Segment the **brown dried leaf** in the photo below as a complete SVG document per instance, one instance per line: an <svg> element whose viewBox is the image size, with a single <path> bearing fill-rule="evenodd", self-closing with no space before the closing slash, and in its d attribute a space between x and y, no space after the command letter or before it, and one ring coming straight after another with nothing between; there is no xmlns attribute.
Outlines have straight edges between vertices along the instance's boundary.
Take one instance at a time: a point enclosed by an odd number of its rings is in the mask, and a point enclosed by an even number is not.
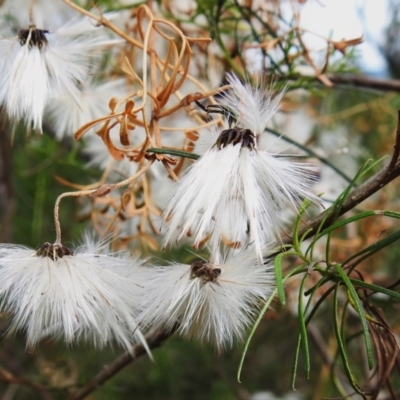
<svg viewBox="0 0 400 400"><path fill-rule="evenodd" d="M191 103L197 100L199 100L203 98L203 94L200 92L195 92L195 93L185 96L180 102L182 106L187 106Z"/></svg>
<svg viewBox="0 0 400 400"><path fill-rule="evenodd" d="M118 101L117 99L113 97L113 98L110 99L109 103L109 107L111 111L114 111L116 106L117 106Z"/></svg>
<svg viewBox="0 0 400 400"><path fill-rule="evenodd" d="M203 238L197 245L191 245L191 247L197 250L198 249L204 246L210 238L211 236L211 234L209 234Z"/></svg>
<svg viewBox="0 0 400 400"><path fill-rule="evenodd" d="M127 127L126 119L124 118L123 118L120 124L120 142L122 145L129 146L130 144L129 135Z"/></svg>
<svg viewBox="0 0 400 400"><path fill-rule="evenodd" d="M184 132L187 138L192 141L195 142L197 141L199 137L199 133L196 131L189 130Z"/></svg>
<svg viewBox="0 0 400 400"><path fill-rule="evenodd" d="M124 158L124 152L116 148L112 142L108 134L108 132L104 135L105 134L100 134L101 132L98 134L101 136L103 140L106 145L108 150L111 155L115 160L120 161Z"/></svg>
<svg viewBox="0 0 400 400"><path fill-rule="evenodd" d="M149 235L145 233L141 232L139 234L142 241L143 245L147 245L151 250L155 251L159 250L159 245L158 241L157 241Z"/></svg>
<svg viewBox="0 0 400 400"><path fill-rule="evenodd" d="M77 141L79 141L87 131L99 123L103 121L109 120L113 116L106 116L89 122L85 124L79 129L75 132L74 137Z"/></svg>
<svg viewBox="0 0 400 400"><path fill-rule="evenodd" d="M127 101L125 105L125 113L130 114L132 111L134 107L135 103L132 99L131 99Z"/></svg>
<svg viewBox="0 0 400 400"><path fill-rule="evenodd" d="M360 38L356 38L348 40L343 39L340 41L331 41L331 43L335 49L339 51L344 55L347 48L347 47L351 46L355 46L362 43L363 41L363 37L358 37Z"/></svg>
<svg viewBox="0 0 400 400"><path fill-rule="evenodd" d="M170 165L176 165L178 161L175 159L171 157L164 154L155 154L156 158L157 158L161 161L165 162ZM163 156L159 158L157 156Z"/></svg>
<svg viewBox="0 0 400 400"><path fill-rule="evenodd" d="M231 248L236 249L240 248L242 245L243 244L239 241L234 241L236 242L229 241L223 234L221 239L223 243L227 246Z"/></svg>
<svg viewBox="0 0 400 400"><path fill-rule="evenodd" d="M333 85L333 84L326 75L322 74L318 74L320 75L317 75L317 77L322 83L328 87L332 87Z"/></svg>
<svg viewBox="0 0 400 400"><path fill-rule="evenodd" d="M130 192L125 192L121 197L121 207L124 212L129 205L129 204L132 200L132 193Z"/></svg>

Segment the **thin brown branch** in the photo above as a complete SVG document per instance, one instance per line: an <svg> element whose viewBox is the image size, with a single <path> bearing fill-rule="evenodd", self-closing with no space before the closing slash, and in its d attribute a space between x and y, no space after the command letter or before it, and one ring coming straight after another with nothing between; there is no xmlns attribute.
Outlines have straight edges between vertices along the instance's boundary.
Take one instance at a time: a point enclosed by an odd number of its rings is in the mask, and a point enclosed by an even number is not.
<svg viewBox="0 0 400 400"><path fill-rule="evenodd" d="M11 384L25 386L29 387L41 393L42 398L45 400L51 400L52 396L48 392L50 389L38 383L29 380L25 378L16 377L13 374L1 367L0 368L0 381L6 382Z"/></svg>
<svg viewBox="0 0 400 400"><path fill-rule="evenodd" d="M314 70L316 74L316 78L322 82L325 86L332 87L333 85L329 78L324 73L324 72L320 70L309 53L309 50L305 44L302 39L301 32L297 29L295 29L295 32L300 45L302 47L303 51L303 55L305 59L310 65ZM329 53L327 53L328 55L329 57Z"/></svg>
<svg viewBox="0 0 400 400"><path fill-rule="evenodd" d="M335 363L335 359L329 354L328 349L329 348L323 337L318 329L314 324L310 322L307 326L307 330L310 335L311 339L312 339L324 362L327 366L332 367Z"/></svg>
<svg viewBox="0 0 400 400"><path fill-rule="evenodd" d="M88 382L79 390L71 396L70 400L79 400L83 399L114 376L121 370L141 356L146 354L146 348L141 344L137 344L132 350L132 352L126 352L113 361L110 365L104 367L93 379ZM168 331L159 331L151 333L146 337L146 341L149 348L153 349L161 346L165 340L171 336L174 333L175 329Z"/></svg>
<svg viewBox="0 0 400 400"><path fill-rule="evenodd" d="M389 91L400 92L400 80L390 79L379 79L367 77L362 75L348 74L323 74L332 83L338 85L352 86L362 88L370 89L374 89L382 91ZM286 76L284 75L276 77L277 79L285 82L289 80L298 81L299 79L303 79L307 81L321 81L319 76L312 77L308 76L297 75Z"/></svg>
<svg viewBox="0 0 400 400"><path fill-rule="evenodd" d="M357 87L361 87L380 90L387 91L400 91L400 80L388 79L379 79L367 77L360 75L343 75L328 74L326 75L332 83L337 84L342 84L349 85Z"/></svg>
<svg viewBox="0 0 400 400"><path fill-rule="evenodd" d="M389 172L394 169L395 165L399 158L400 154L400 110L398 110L398 117L396 133L396 138L392 158L388 166L387 171Z"/></svg>

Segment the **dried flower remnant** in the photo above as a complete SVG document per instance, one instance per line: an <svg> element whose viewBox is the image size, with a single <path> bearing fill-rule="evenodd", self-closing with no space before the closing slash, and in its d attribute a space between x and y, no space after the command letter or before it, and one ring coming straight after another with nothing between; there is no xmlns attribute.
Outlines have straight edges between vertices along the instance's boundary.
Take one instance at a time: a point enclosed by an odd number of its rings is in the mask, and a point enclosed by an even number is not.
<svg viewBox="0 0 400 400"><path fill-rule="evenodd" d="M274 281L273 266L259 264L253 251L246 250L234 251L228 254L219 262L204 260L198 260L190 265L178 264L163 267L157 266L147 268L146 289L142 304L143 311L139 317L141 324L155 328L172 330L177 322L179 323L178 331L193 338L213 343L218 351L231 346L235 339L243 340L247 328L252 322L256 316L260 301L264 300L274 289Z"/></svg>
<svg viewBox="0 0 400 400"><path fill-rule="evenodd" d="M33 349L40 340L46 337L62 337L68 345L82 338L98 347L102 347L115 342L129 349L133 343L139 340L145 344L143 336L137 328L136 318L140 293L142 287L136 284L134 275L141 263L137 260L131 260L121 254L110 254L106 243L95 244L87 237L84 244L73 253L70 249L60 244L45 243L36 251L23 246L11 245L0 245L0 293L2 298L1 307L4 311L12 313L13 317L9 330L10 333L21 330L26 332L28 349Z"/></svg>
<svg viewBox="0 0 400 400"><path fill-rule="evenodd" d="M253 150L256 146L256 137L252 131L248 129L244 129L237 127L223 130L220 134L215 145L220 149L229 145L233 145L234 146L238 144L243 148L244 147Z"/></svg>
<svg viewBox="0 0 400 400"><path fill-rule="evenodd" d="M123 79L117 79L109 81L103 81L93 78L84 82L80 82L77 88L75 101L71 101L71 97L66 93L62 91L55 94L51 102L46 108L46 112L50 116L49 120L53 123L55 133L57 138L60 139L65 136L71 136L83 125L89 122L105 115L109 112L108 103L110 99L117 96L120 97L126 95L126 88L127 82ZM102 145L102 149L93 149L94 154L101 150L109 156L106 148ZM90 152L91 144L87 146ZM92 136L87 137L92 139Z"/></svg>
<svg viewBox="0 0 400 400"><path fill-rule="evenodd" d="M38 256L51 258L53 261L57 261L58 258L62 258L64 256L72 256L73 252L68 248L62 245L52 244L48 242L46 242L36 251L36 255Z"/></svg>

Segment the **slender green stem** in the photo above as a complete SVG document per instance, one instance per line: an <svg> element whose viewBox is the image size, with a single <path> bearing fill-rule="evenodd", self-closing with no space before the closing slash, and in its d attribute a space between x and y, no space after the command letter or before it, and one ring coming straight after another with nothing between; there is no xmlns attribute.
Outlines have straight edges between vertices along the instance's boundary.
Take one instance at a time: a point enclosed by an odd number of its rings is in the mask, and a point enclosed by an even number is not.
<svg viewBox="0 0 400 400"><path fill-rule="evenodd" d="M196 154L183 151L170 149L164 148L150 148L145 151L149 153L162 154L167 154L169 155L183 157L196 160L200 158L200 156Z"/></svg>
<svg viewBox="0 0 400 400"><path fill-rule="evenodd" d="M260 323L263 318L266 311L270 305L273 299L277 295L277 290L276 288L270 296L269 296L261 310L258 317L255 322L250 332L246 341L240 362L237 375L237 379L240 384L240 379L241 373L243 366L245 357L252 338ZM284 283L288 278L297 274L308 272L306 271L309 270L302 265L302 266L296 268L283 278Z"/></svg>

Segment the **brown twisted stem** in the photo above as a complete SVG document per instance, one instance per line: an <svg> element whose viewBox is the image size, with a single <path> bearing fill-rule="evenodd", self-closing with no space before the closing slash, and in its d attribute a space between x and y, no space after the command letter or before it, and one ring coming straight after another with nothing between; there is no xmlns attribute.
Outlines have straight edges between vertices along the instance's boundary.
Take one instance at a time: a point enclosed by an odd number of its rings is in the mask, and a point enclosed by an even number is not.
<svg viewBox="0 0 400 400"><path fill-rule="evenodd" d="M53 398L49 392L49 388L45 386L22 377L18 377L14 375L10 372L1 367L0 368L0 381L15 385L30 387L40 393L43 400L52 400Z"/></svg>

